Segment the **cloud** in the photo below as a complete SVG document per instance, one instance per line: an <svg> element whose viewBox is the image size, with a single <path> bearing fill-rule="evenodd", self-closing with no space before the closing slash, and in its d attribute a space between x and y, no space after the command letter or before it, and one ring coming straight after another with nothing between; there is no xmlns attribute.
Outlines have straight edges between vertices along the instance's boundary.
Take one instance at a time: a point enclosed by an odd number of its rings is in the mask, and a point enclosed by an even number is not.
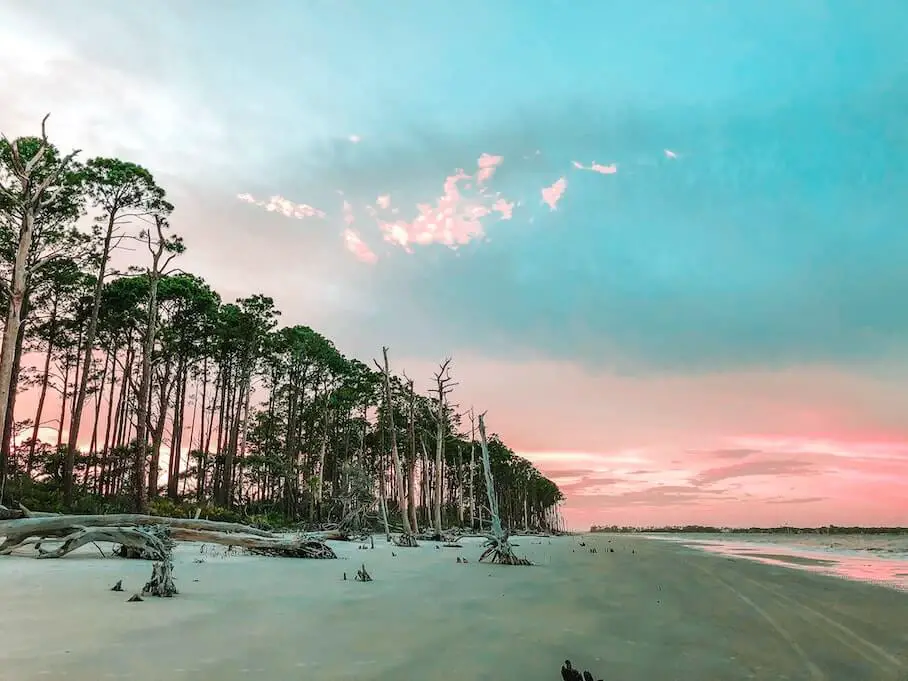
<svg viewBox="0 0 908 681"><path fill-rule="evenodd" d="M238 200L263 208L269 212L276 212L286 217L298 219L313 218L324 218L326 214L322 211L307 204L297 203L278 195L273 196L266 200L259 200L247 193L237 195Z"/></svg>
<svg viewBox="0 0 908 681"><path fill-rule="evenodd" d="M412 254L414 246L424 246L435 243L455 248L485 235L482 219L498 212L499 220L510 220L514 205L487 190L486 184L493 176L504 157L482 153L477 162L477 170L471 174L459 169L444 179L442 195L431 203L418 203L416 207L417 216L410 220L398 219L390 221L369 206L369 209L386 241ZM391 200L384 195L379 197L378 207L387 212Z"/></svg>
<svg viewBox="0 0 908 681"><path fill-rule="evenodd" d="M577 161L573 161L572 164L576 169L585 170L607 175L617 173L618 169L617 164L602 165L594 162L588 167L583 165Z"/></svg>
<svg viewBox="0 0 908 681"><path fill-rule="evenodd" d="M359 260L366 263L375 263L378 259L377 255L364 243L358 233L354 230L347 228L344 232L344 242L347 249Z"/></svg>
<svg viewBox="0 0 908 681"><path fill-rule="evenodd" d="M695 506L707 502L713 502L727 495L725 491L711 490L705 490L695 486L679 485L651 486L644 489L609 495L595 495L583 496L574 501L573 506L578 509L587 508L596 508L604 511L617 508L638 507L664 508L678 506Z"/></svg>
<svg viewBox="0 0 908 681"><path fill-rule="evenodd" d="M565 177L561 177L551 185L543 188L541 192L543 202L549 206L550 210L554 211L565 192L567 187L567 181Z"/></svg>
<svg viewBox="0 0 908 681"><path fill-rule="evenodd" d="M726 466L712 468L702 471L692 479L692 483L698 487L710 485L727 480L738 478L756 476L792 476L813 475L822 472L812 463L800 461L796 458L776 459L748 461Z"/></svg>
<svg viewBox="0 0 908 681"><path fill-rule="evenodd" d="M228 133L217 112L193 92L183 91L167 82L136 75L120 69L116 63L105 63L87 58L65 41L42 29L43 21L35 24L19 16L16 8L3 7L4 20L0 28L0 60L4 65L0 80L0 98L4 103L0 118L0 128L9 136L38 134L41 118L50 111L48 130L50 138L61 147L82 149L86 156L103 155L122 156L149 166L159 175L185 173L202 174L200 170L218 166L221 173L236 169L237 161L229 149Z"/></svg>
<svg viewBox="0 0 908 681"><path fill-rule="evenodd" d="M795 505L819 503L825 501L827 497L820 497L817 496L813 497L783 497L763 500L766 503L779 505L780 504L788 504Z"/></svg>
<svg viewBox="0 0 908 681"><path fill-rule="evenodd" d="M705 458L730 459L740 459L763 453L758 449L736 448L738 449L722 449L695 451L690 452L691 454Z"/></svg>

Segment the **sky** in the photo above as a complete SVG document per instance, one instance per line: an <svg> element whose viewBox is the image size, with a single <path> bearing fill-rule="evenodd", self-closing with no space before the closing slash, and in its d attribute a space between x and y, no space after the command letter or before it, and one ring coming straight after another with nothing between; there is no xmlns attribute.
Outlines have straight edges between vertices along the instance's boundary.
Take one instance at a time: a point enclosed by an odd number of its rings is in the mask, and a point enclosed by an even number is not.
<svg viewBox="0 0 908 681"><path fill-rule="evenodd" d="M46 111L53 141L89 155L117 155L151 168L177 208L172 222L189 247L182 263L230 299L260 291L275 298L285 324L305 323L334 339L341 351L368 361L390 345L393 368L428 382L438 361L451 354L460 407L488 411L488 427L562 486L568 525L700 523L738 525L908 524L908 230L898 227L908 213L908 45L904 38L908 4L894 0L699 0L629 3L607 0L269 1L207 0L124 3L113 0L0 0L0 131L33 135Z"/></svg>

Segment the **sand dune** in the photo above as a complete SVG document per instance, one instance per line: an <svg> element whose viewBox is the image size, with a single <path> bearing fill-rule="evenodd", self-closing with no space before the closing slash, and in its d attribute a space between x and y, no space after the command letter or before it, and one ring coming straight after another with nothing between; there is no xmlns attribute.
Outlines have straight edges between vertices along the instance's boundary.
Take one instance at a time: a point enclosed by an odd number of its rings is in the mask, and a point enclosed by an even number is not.
<svg viewBox="0 0 908 681"><path fill-rule="evenodd" d="M555 681L564 658L611 681L786 679L844 681L902 679L908 674L908 594L798 571L706 554L677 544L627 536L592 535L581 548L577 538L519 538L520 552L538 563L534 568L479 565L480 541L464 539L464 549L438 548L428 542L415 549L392 548L377 536L374 550L358 550L356 544L332 543L342 560L318 561L226 555L223 549L182 544L176 552L175 570L181 594L175 599L125 603L151 571L148 562L101 558L92 546L63 559L40 561L25 557L0 557L0 679L27 681L34 679L170 681L190 680L297 679L380 681L490 680ZM375 580L369 584L347 581L363 561ZM123 579L126 593L108 591L118 579Z"/></svg>

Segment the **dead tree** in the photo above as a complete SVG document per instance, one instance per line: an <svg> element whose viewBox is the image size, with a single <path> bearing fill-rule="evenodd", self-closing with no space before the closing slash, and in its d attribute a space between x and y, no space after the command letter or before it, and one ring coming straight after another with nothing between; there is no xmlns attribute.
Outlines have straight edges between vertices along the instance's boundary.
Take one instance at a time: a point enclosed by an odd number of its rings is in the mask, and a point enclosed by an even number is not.
<svg viewBox="0 0 908 681"><path fill-rule="evenodd" d="M379 365L375 360L375 364L383 374L385 405L388 415L388 424L390 433L392 465L398 494L398 502L401 515L404 537L400 538L399 546L417 546L415 541L409 519L407 497L404 491L404 483L402 466L397 445L397 435L394 425L393 404L389 363L387 347L383 347L383 364Z"/></svg>
<svg viewBox="0 0 908 681"><path fill-rule="evenodd" d="M453 358L446 358L439 366L439 370L434 374L435 388L432 392L436 395L437 407L435 416L436 426L436 434L434 510L435 535L437 540L443 540L443 524L442 513L443 501L442 497L443 489L443 480L442 469L444 457L445 439L447 422L446 411L446 398L456 384L450 374L450 365Z"/></svg>
<svg viewBox="0 0 908 681"><path fill-rule="evenodd" d="M173 581L172 573L173 569L172 559L168 556L165 560L153 563L151 579L144 585L141 594L142 596L171 597L179 593Z"/></svg>
<svg viewBox="0 0 908 681"><path fill-rule="evenodd" d="M478 423L487 496L491 518L491 534L487 536L486 549L480 557L479 562L490 557L490 562L508 565L532 565L528 559L515 556L511 545L508 540L508 533L503 530L501 523L489 456L484 419L485 414L479 414Z"/></svg>
<svg viewBox="0 0 908 681"><path fill-rule="evenodd" d="M416 489L416 463L417 459L416 440L415 393L414 382L404 373L404 377L407 381L408 393L408 436L407 459L407 496L411 527L414 534L419 534L418 520L416 511L417 505L415 487Z"/></svg>
<svg viewBox="0 0 908 681"><path fill-rule="evenodd" d="M190 519L172 518L125 514L105 516L62 516L20 519L0 522L0 535L5 538L0 547L0 555L6 555L19 547L31 544L36 546L39 558L60 558L86 544L104 542L118 544L121 548L117 551L121 556L151 559L158 562L167 560L174 541L189 541L241 547L254 554L304 558L336 558L336 553L322 540L325 535L307 534L289 539L239 524ZM44 550L41 545L49 540L61 541L61 545L52 550Z"/></svg>
<svg viewBox="0 0 908 681"><path fill-rule="evenodd" d="M12 234L9 244L5 244L13 255L12 267L7 279L0 284L0 288L6 299L6 318L0 349L0 433L6 433L6 422L14 415L7 408L10 394L15 388L13 377L16 340L23 322L23 309L25 305L31 276L54 256L45 255L35 259L34 246L41 219L58 201L64 200L68 172L78 151L74 151L61 159L56 157L55 150L48 140L46 131L47 113L41 121L41 136L33 142L28 139L10 140L0 133L0 147L6 147L8 154L4 170L0 174L0 200L9 215ZM7 475L8 461L5 453L0 456L0 500L2 500Z"/></svg>
<svg viewBox="0 0 908 681"><path fill-rule="evenodd" d="M471 439L470 462L469 484L470 506L470 527L472 531L475 527L475 505L474 482L475 460L475 422L473 408L471 407L469 415L471 426Z"/></svg>

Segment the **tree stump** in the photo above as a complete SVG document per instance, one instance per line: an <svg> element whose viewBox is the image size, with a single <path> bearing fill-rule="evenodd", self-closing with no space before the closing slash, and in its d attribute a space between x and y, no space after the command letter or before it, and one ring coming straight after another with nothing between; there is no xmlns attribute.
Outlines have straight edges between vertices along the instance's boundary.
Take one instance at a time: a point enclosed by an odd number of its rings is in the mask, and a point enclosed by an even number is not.
<svg viewBox="0 0 908 681"><path fill-rule="evenodd" d="M355 581L366 582L373 581L372 577L369 574L366 570L364 564L363 564L357 572L355 576Z"/></svg>
<svg viewBox="0 0 908 681"><path fill-rule="evenodd" d="M154 563L152 567L152 574L150 579L143 587L141 594L143 596L151 596L169 598L179 593L174 584L172 574L173 564L169 557L166 560Z"/></svg>

